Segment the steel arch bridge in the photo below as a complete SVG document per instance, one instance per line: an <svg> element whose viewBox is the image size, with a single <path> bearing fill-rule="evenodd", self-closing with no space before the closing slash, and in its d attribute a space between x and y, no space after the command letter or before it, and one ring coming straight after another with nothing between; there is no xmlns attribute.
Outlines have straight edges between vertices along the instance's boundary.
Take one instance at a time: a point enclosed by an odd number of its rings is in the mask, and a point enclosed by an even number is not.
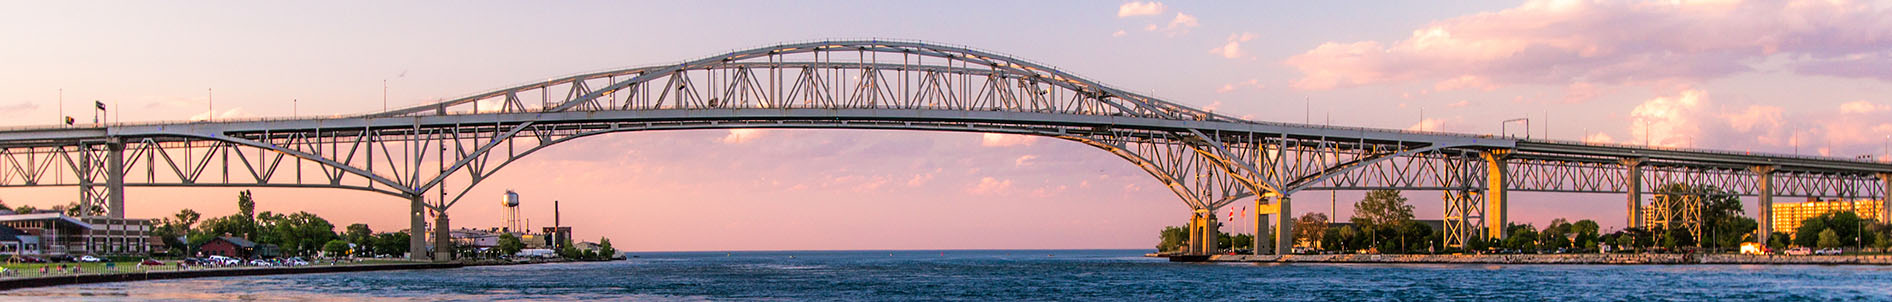
<svg viewBox="0 0 1892 302"><path fill-rule="evenodd" d="M1592 144L1473 135L1249 121L1122 90L1029 61L965 47L898 41L826 41L761 47L674 64L594 72L534 82L428 104L356 116L120 124L92 127L49 127L0 130L0 187L77 186L88 215L123 217L124 187L301 187L363 190L401 197L411 202L412 257L425 258L426 217L434 217L435 246L446 247L447 211L484 180L511 163L554 144L600 134L637 131L742 128L822 128L951 131L1043 136L1084 143L1133 163L1169 188L1191 211L1191 253L1213 253L1218 209L1237 202L1254 202L1258 228L1275 221L1274 234L1292 234L1291 195L1297 191L1392 189L1443 191L1448 242L1458 243L1475 236L1503 237L1510 191L1627 194L1627 222L1641 226L1642 193L1669 184L1712 185L1761 200L1762 241L1772 226L1768 206L1773 196L1884 197L1892 188L1892 164L1862 160ZM1293 236L1276 236L1274 253L1286 253Z"/></svg>

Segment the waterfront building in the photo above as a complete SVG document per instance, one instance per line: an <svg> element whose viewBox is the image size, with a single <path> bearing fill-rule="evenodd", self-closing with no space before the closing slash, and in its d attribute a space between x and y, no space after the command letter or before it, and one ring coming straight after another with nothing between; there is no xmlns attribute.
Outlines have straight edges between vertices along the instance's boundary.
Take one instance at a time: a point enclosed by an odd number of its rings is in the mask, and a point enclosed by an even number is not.
<svg viewBox="0 0 1892 302"><path fill-rule="evenodd" d="M29 255L40 254L39 250L38 237L34 236L13 228L4 226L0 226L0 254L11 255Z"/></svg>
<svg viewBox="0 0 1892 302"><path fill-rule="evenodd" d="M147 255L152 251L151 246L153 241L150 235L152 228L151 219L138 219L99 217L81 217L82 221L94 227L80 234L85 245L84 249L88 254L101 255Z"/></svg>
<svg viewBox="0 0 1892 302"><path fill-rule="evenodd" d="M1879 213L1883 213L1885 205L1883 200L1867 200L1863 199L1849 200L1820 200L1811 198L1807 201L1800 203L1776 203L1772 205L1774 231L1794 233L1805 219L1817 217L1823 214L1839 212L1853 212L1866 219L1878 219Z"/></svg>
<svg viewBox="0 0 1892 302"><path fill-rule="evenodd" d="M199 246L198 251L204 256L217 255L238 258L273 258L280 254L276 246L269 244L259 244L242 238L226 236L220 236L213 239Z"/></svg>
<svg viewBox="0 0 1892 302"><path fill-rule="evenodd" d="M563 248L566 241L570 241L572 238L572 227L566 226L562 226L560 227L543 227L542 232L546 246L554 248Z"/></svg>
<svg viewBox="0 0 1892 302"><path fill-rule="evenodd" d="M502 237L503 231L498 229L486 230L466 228L460 228L450 232L451 239L456 246L471 247L479 249L484 249L498 246L499 238Z"/></svg>
<svg viewBox="0 0 1892 302"><path fill-rule="evenodd" d="M79 219L65 215L56 211L39 211L33 213L4 215L0 215L0 225L14 229L24 234L15 237L33 237L32 241L38 247L33 254L56 255L82 254L86 253L87 242L82 235L96 228Z"/></svg>

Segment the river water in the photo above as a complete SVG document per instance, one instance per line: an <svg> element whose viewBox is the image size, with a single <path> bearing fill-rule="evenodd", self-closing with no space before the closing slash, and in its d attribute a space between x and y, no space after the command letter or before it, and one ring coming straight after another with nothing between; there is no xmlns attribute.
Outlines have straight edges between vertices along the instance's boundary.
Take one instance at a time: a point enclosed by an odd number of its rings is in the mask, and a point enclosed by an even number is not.
<svg viewBox="0 0 1892 302"><path fill-rule="evenodd" d="M1042 251L866 251L637 253L638 258L613 262L477 267L452 269L210 278L64 286L0 292L0 300L148 301L153 300L572 301L790 301L815 300L974 301L1182 301L1269 300L1292 301L1892 301L1892 267L1871 266L1628 265L1230 264L1175 263L1141 257L1142 250L1050 250Z"/></svg>

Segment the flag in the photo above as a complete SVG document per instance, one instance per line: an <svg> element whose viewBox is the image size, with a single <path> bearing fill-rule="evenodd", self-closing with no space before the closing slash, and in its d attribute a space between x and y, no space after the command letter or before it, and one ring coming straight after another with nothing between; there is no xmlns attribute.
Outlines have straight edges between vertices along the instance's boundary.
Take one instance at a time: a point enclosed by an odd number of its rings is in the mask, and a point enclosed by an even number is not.
<svg viewBox="0 0 1892 302"><path fill-rule="evenodd" d="M100 101L95 101L96 108L99 110L106 110L107 108L105 104Z"/></svg>
<svg viewBox="0 0 1892 302"><path fill-rule="evenodd" d="M68 125L72 125L75 123L75 119L69 116L65 117L65 123Z"/></svg>

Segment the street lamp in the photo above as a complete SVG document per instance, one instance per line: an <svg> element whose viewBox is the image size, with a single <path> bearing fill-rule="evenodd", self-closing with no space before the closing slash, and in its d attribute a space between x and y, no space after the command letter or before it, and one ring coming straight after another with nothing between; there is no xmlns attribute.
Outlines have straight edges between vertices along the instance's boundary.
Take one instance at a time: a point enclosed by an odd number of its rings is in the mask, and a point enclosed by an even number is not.
<svg viewBox="0 0 1892 302"><path fill-rule="evenodd" d="M1512 119L1501 121L1501 135L1508 135L1508 125L1513 122L1521 122L1526 126L1525 130L1526 138L1530 138L1530 123L1528 118L1516 118Z"/></svg>

